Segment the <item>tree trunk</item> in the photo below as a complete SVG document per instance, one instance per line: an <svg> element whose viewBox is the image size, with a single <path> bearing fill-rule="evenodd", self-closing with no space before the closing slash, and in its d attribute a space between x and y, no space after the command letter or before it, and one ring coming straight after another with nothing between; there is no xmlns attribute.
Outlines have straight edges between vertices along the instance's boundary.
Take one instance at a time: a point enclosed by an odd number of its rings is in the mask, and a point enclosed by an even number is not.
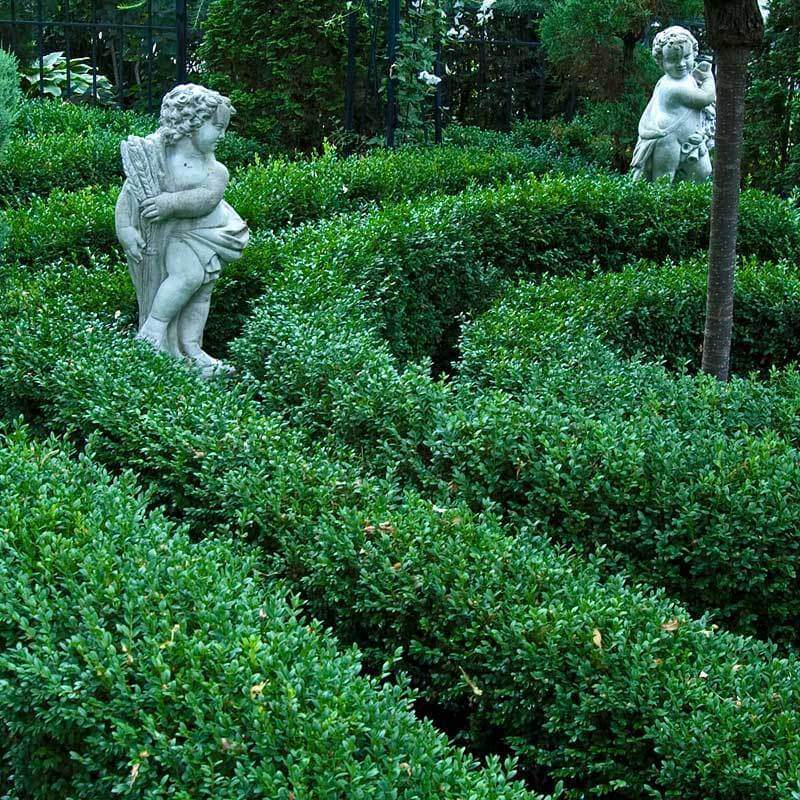
<svg viewBox="0 0 800 800"><path fill-rule="evenodd" d="M723 381L728 380L733 317L733 292L740 186L740 167L748 57L752 48L757 45L763 35L763 20L756 0L705 0L706 20L710 43L715 50L717 70L717 119L710 236L706 319L701 370Z"/></svg>

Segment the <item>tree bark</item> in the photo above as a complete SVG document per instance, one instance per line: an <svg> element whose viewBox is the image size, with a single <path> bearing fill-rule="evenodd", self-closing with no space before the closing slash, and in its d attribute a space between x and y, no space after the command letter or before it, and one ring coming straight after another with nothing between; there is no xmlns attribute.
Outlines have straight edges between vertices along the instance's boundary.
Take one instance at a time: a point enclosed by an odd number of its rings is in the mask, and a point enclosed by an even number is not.
<svg viewBox="0 0 800 800"><path fill-rule="evenodd" d="M756 0L705 0L706 20L709 40L715 51L717 70L717 119L709 252L706 319L701 370L723 381L728 380L733 319L733 297L740 186L740 168L748 58L751 50L763 36L763 20Z"/></svg>

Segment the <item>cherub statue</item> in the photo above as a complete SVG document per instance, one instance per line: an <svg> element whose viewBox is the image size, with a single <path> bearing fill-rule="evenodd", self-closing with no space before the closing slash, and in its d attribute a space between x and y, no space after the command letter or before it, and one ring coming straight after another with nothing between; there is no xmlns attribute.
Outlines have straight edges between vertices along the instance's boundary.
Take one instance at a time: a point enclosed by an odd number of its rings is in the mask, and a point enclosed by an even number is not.
<svg viewBox="0 0 800 800"><path fill-rule="evenodd" d="M710 64L705 61L695 65L699 50L698 42L691 32L679 26L672 26L662 31L654 38L652 54L665 73L656 84L650 101L639 122L639 138L632 158L631 173L634 179L653 180L662 176L669 176L671 180L706 181L711 174L712 168L709 151L714 145L716 87Z"/></svg>
<svg viewBox="0 0 800 800"><path fill-rule="evenodd" d="M223 198L229 176L226 167L215 159L214 151L235 112L229 100L216 92L194 84L177 85L163 98L158 131L144 138L131 136L120 146L126 179L116 206L116 232L126 254L140 309L138 338L148 341L157 349L192 361L206 376L232 370L202 350L202 338L209 311L213 288L224 264L240 258L249 238L248 226Z"/></svg>

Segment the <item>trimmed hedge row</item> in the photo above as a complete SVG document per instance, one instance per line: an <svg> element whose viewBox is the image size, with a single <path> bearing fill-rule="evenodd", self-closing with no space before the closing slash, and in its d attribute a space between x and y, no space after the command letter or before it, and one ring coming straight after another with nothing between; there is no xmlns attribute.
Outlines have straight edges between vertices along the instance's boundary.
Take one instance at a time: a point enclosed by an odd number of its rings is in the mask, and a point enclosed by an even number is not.
<svg viewBox="0 0 800 800"><path fill-rule="evenodd" d="M576 171L581 165L567 159L553 159L548 152L529 148L521 151L489 152L451 147L422 150L378 151L362 158L340 159L329 156L309 161L274 160L242 172L232 180L227 198L255 230L273 230L342 213L369 209L378 204L436 192L459 192L473 184L491 184L557 169ZM2 256L2 261L37 264L61 257L85 262L89 248L97 254L116 248L113 220L114 205L120 186L104 189L84 188L74 193L56 189L46 198L32 198L28 206L8 209L0 218L10 228ZM118 140L111 135L113 147L101 164L120 166ZM49 170L44 180L52 181Z"/></svg>
<svg viewBox="0 0 800 800"><path fill-rule="evenodd" d="M539 397L510 403L505 396L481 397L479 406L469 384L454 399L450 391L428 379L424 365L400 374L376 331L395 307L387 300L412 290L403 288L405 259L392 260L379 235L400 212L396 208L368 217L363 228L342 220L303 230L285 240L272 238L256 246L220 285L207 335L214 353L243 323L246 301L267 281L270 285L235 352L239 363L260 376L265 401L277 409L294 408L298 422L320 435L330 427L348 447L359 448L370 470L388 471L428 490L453 482L475 506L490 501L504 512L540 513L556 536L587 546L604 530L603 541L616 542L633 568L652 578L666 558L673 571L664 570L670 591L684 598L695 610L718 609L729 625L785 641L795 639L792 623L796 604L791 587L794 559L793 515L783 512L779 493L762 505L757 484L746 484L755 474L737 468L765 424L758 417L774 417L773 395L756 397L748 390L725 402L734 408L721 419L717 390L695 389L692 381L676 389L655 370L636 374L610 354L577 350L570 336L547 346L561 348L558 364L533 378L566 408L592 406L594 411L606 407L613 416L595 431L594 446L630 439L630 450L652 455L645 492L639 489L623 448L620 461L603 461L588 445L573 469L567 469L574 452L569 440L561 441L543 388ZM124 273L115 272L108 288L104 274L84 282L68 271L67 294L79 293L83 307L131 317L135 311ZM531 432L516 434L540 411L540 422L553 468L530 476L519 466L539 458ZM675 486L684 470L680 453L693 452L695 488L688 497ZM729 510L724 475L717 475L715 447L735 474L735 507ZM647 421L636 430L626 419L641 416L640 407L660 409L660 433ZM493 341L472 360L469 352L465 344L465 378L471 361L487 365L498 362ZM753 546L732 550L733 532L741 522L750 532ZM396 248L413 256L421 251L410 244L426 237L410 228ZM653 535L634 546L631 542L642 512ZM738 451L726 439L746 427L755 432ZM687 543L705 530L714 558ZM787 556L789 565L776 570L771 560L754 558L761 547L779 560ZM595 492L580 470L586 468L593 480L608 479L609 491ZM571 365L587 355L592 369L582 375ZM487 285L497 291L499 280L472 291L484 303ZM785 419L793 419L794 396L787 393ZM789 318L775 306L760 319ZM353 291L353 282L361 280L368 288L363 296ZM766 526L768 544L758 542L759 525ZM736 577L743 564L752 581L745 583ZM752 505L764 508L763 517L745 512ZM722 560L723 581L715 577L717 558ZM438 254L437 239L430 239L427 253ZM760 476L769 463L757 459ZM364 329L368 319L375 320L372 333ZM433 218L426 204L413 204ZM753 339L766 342L756 327ZM340 256L327 257L338 245ZM786 280L778 274L772 286ZM385 304L376 309L375 296ZM424 279L431 273L419 267Z"/></svg>
<svg viewBox="0 0 800 800"><path fill-rule="evenodd" d="M273 568L303 592L313 612L336 624L339 635L361 644L375 666L390 658L409 671L428 699L452 711L479 745L483 729L494 747L502 740L519 754L532 781L543 767L552 779L563 778L573 799L610 793L637 800L646 793L685 798L790 798L800 785L797 758L800 675L796 661L773 658L775 647L713 631L662 596L629 589L622 577L600 581L598 562L587 566L531 535L509 536L491 516L475 516L461 504L437 506L409 491L400 496L389 484L361 478L347 463L330 461L318 446L307 451L299 434L276 417L264 418L246 389L205 384L157 354L54 302L43 310L7 309L0 323L0 387L45 426L84 435L99 431L93 446L99 458L116 467L132 467L200 533L227 527L250 534L275 553Z"/></svg>
<svg viewBox="0 0 800 800"><path fill-rule="evenodd" d="M607 169L612 168L615 151L612 136L597 133L589 123L579 117L568 123L560 119L546 120L527 120L514 123L509 132L492 131L473 126L448 125L445 132L445 140L449 143L457 144L461 146L501 147L546 146L556 155L572 154Z"/></svg>
<svg viewBox="0 0 800 800"><path fill-rule="evenodd" d="M114 480L87 456L74 463L53 441L34 445L21 430L0 442L0 633L0 782L27 798L136 796L181 798L336 797L420 800L431 797L519 800L532 797L494 762L481 772L427 723L418 722L409 708L414 699L404 688L363 678L357 651L337 652L334 639L316 623L306 624L284 599L281 586L266 588L256 576L260 565L250 550L213 538L194 544L159 512L147 512L145 498L129 473Z"/></svg>
<svg viewBox="0 0 800 800"><path fill-rule="evenodd" d="M381 311L338 272L315 271L314 262L298 261L275 278L231 349L235 363L256 377L264 405L284 412L315 437L328 435L357 452L368 470L404 480L429 492L456 491L473 506L534 518L549 535L585 549L604 543L623 556L626 567L682 597L696 612L714 608L727 625L787 642L796 642L795 621L800 612L796 588L800 567L800 518L791 501L800 463L792 443L800 439L798 380L791 369L769 384L741 381L724 386L710 379L672 378L659 367L623 360L585 330L600 329L617 344L625 338L631 352L659 347L662 329L678 331L665 347L679 356L695 321L701 331L705 289L704 265L700 262L663 268L638 266L588 282L581 278L552 280L511 291L496 310L466 329L460 377L454 384L432 381L425 363L401 371L378 332ZM790 359L800 319L800 286L794 266L752 263L739 269L737 355L741 364L761 365L771 357ZM773 320L781 320L786 340L773 340L762 333Z"/></svg>
<svg viewBox="0 0 800 800"><path fill-rule="evenodd" d="M12 206L37 195L46 196L53 190L76 191L91 185L105 186L122 180L122 168L119 148L121 139L132 134L143 136L157 128L157 119L147 115L106 110L51 101L26 101L8 146L7 159L0 168L0 205ZM231 132L219 145L218 157L232 170L247 166L263 153L261 145Z"/></svg>
<svg viewBox="0 0 800 800"><path fill-rule="evenodd" d="M344 219L297 232L288 245L253 247L242 267L265 276L252 281L254 292L273 283L272 273L298 269L341 273L341 282L362 286L368 297L380 305L382 335L402 362L434 354L437 362L447 361L448 349L456 342L459 314L480 311L507 286L508 281L525 275L583 273L619 269L633 258L677 257L687 250L695 252L707 246L708 187L686 184L671 187L600 176L546 176L508 185L397 205L359 220ZM800 220L791 205L762 193L743 193L740 251L764 260L800 254Z"/></svg>
<svg viewBox="0 0 800 800"><path fill-rule="evenodd" d="M465 347L470 353L462 365L462 373L485 369L498 360L490 357L500 336L501 342L515 343L520 330L511 335L502 332L508 310L518 305L526 319L524 337L555 331L566 325L589 329L627 357L639 355L648 360L665 363L671 370L699 368L705 317L707 266L706 258L675 263L668 260L661 265L641 261L617 273L595 276L591 281L569 278L547 279L538 284L526 283L505 294L497 311L467 329ZM751 260L738 265L734 299L735 317L731 362L732 371L743 376L755 370L765 375L771 368L781 368L797 360L797 341L800 337L800 273L795 263L762 264Z"/></svg>

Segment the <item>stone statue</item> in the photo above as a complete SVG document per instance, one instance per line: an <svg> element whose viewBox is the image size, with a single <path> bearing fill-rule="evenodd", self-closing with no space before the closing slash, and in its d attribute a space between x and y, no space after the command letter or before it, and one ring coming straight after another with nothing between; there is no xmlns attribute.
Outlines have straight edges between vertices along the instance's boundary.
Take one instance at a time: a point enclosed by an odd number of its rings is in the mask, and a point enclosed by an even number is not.
<svg viewBox="0 0 800 800"><path fill-rule="evenodd" d="M652 54L665 73L656 84L650 101L639 122L638 139L631 165L631 174L634 179L654 180L666 175L672 180L706 181L710 177L712 169L709 150L713 148L716 113L715 107L716 95L715 81L708 62L695 63L699 50L698 42L691 32L679 26L673 26L662 31L654 38Z"/></svg>
<svg viewBox="0 0 800 800"><path fill-rule="evenodd" d="M249 238L248 226L223 198L229 177L227 169L215 159L214 151L235 112L229 100L216 92L194 84L177 85L163 98L158 131L144 138L131 136L120 146L126 179L116 206L116 234L125 251L140 310L138 338L148 341L158 350L189 360L207 376L233 370L202 350L202 338L209 311L213 288L224 264L240 258Z"/></svg>

